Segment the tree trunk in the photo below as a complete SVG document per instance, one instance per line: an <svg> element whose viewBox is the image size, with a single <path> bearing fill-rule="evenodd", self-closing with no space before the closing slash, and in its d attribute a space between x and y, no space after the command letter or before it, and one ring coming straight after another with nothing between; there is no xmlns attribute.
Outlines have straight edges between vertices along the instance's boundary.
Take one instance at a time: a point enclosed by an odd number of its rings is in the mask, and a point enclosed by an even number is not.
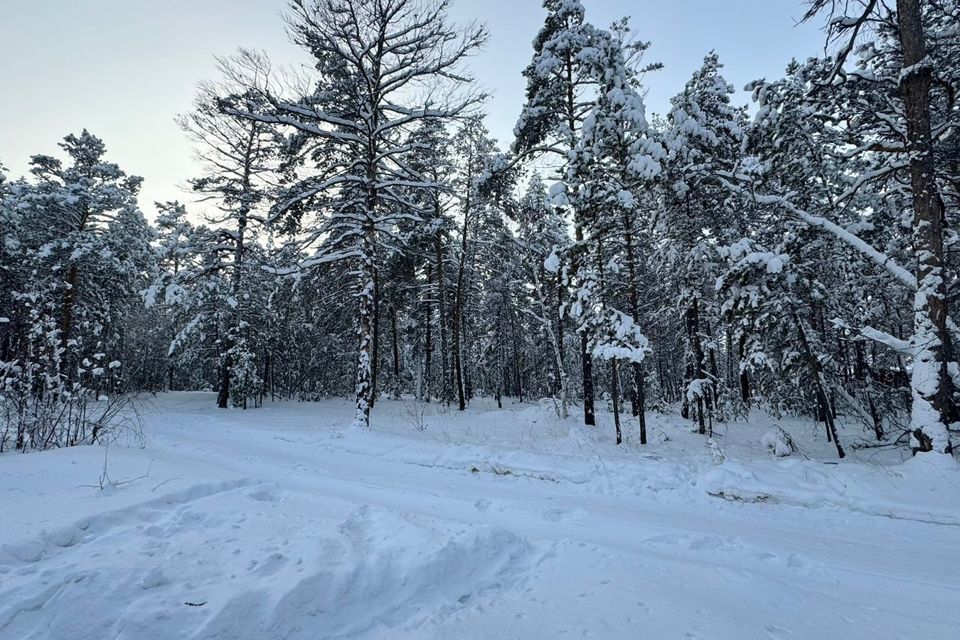
<svg viewBox="0 0 960 640"><path fill-rule="evenodd" d="M742 367L745 354L745 347L746 335L741 335L738 344L738 360L740 369L739 380L740 393L742 402L749 407L751 396L749 379L746 367Z"/></svg>
<svg viewBox="0 0 960 640"><path fill-rule="evenodd" d="M224 355L221 360L219 375L219 384L217 402L218 408L224 409L228 408L231 373L230 355Z"/></svg>
<svg viewBox="0 0 960 640"><path fill-rule="evenodd" d="M611 396L616 438L616 445L622 444L622 432L620 420L619 397L619 373L616 357L611 360Z"/></svg>
<svg viewBox="0 0 960 640"><path fill-rule="evenodd" d="M593 366L591 353L589 353L589 337L586 331L580 331L580 350L582 367L583 387L584 424L590 426L596 426L594 404Z"/></svg>
<svg viewBox="0 0 960 640"><path fill-rule="evenodd" d="M356 429L368 429L372 402L372 363L374 335L374 305L375 275L373 261L373 253L375 246L374 236L375 232L372 221L365 226L363 238L358 299L359 304L358 315L358 327L359 341L356 383L356 410L352 426Z"/></svg>
<svg viewBox="0 0 960 640"><path fill-rule="evenodd" d="M639 299L636 258L634 244L633 222L627 209L623 209L622 220L628 275L629 296L631 308L631 317L635 324L639 325L640 320ZM643 368L643 363L634 362L632 366L633 374L632 379L631 402L632 414L638 418L640 430L640 444L647 444L645 416L645 395L643 387L645 383Z"/></svg>
<svg viewBox="0 0 960 640"><path fill-rule="evenodd" d="M580 351L582 375L584 425L595 426L596 422L594 404L594 393L592 356L589 351L589 334L585 331L580 331ZM572 151L577 147L577 109L576 90L574 84L574 61L568 50L564 60L566 78L565 85L565 115L567 122L568 148ZM583 242L583 234L581 222L582 211L574 211L574 225L575 239L578 244ZM577 264L571 265L573 274L577 272Z"/></svg>
<svg viewBox="0 0 960 640"><path fill-rule="evenodd" d="M920 0L896 0L903 59L903 69L900 76L900 89L905 109L914 214L913 224L915 253L918 257L917 278L918 287L914 302L914 343L919 347L913 365L911 423L917 450L945 453L952 449L946 424L949 420L951 385L947 366L953 356L947 325L943 241L943 205L936 180L931 132L930 93L933 71L928 60Z"/></svg>
<svg viewBox="0 0 960 640"><path fill-rule="evenodd" d="M78 268L75 264L70 267L66 280L67 289L64 295L60 328L61 345L66 348L71 337L73 317L73 309L75 304L78 279Z"/></svg>
<svg viewBox="0 0 960 640"><path fill-rule="evenodd" d="M550 343L553 357L553 366L555 381L553 393L559 400L558 414L561 419L565 420L569 415L569 383L563 358L563 339L562 334L563 328L561 308L562 304L562 285L561 278L557 277L558 285L555 307L553 303L552 289L546 278L546 272L542 265L543 261L539 255L533 254L541 264L539 268L533 268L532 273L535 289L539 298L540 314L539 318Z"/></svg>
<svg viewBox="0 0 960 640"><path fill-rule="evenodd" d="M459 410L464 411L466 406L462 358L462 331L465 296L464 288L468 246L468 238L471 209L471 194L473 173L471 159L468 166L468 184L463 213L464 217L461 235L461 249L457 275L453 320L453 351L455 382Z"/></svg>
<svg viewBox="0 0 960 640"><path fill-rule="evenodd" d="M688 385L695 380L699 381L698 386L695 414L698 424L698 432L706 435L706 424L704 418L704 387L703 383L706 373L704 366L704 354L700 338L698 297L693 297L687 309L686 328L690 351L691 362L690 375L693 379L688 381ZM689 399L689 393L684 393L685 398Z"/></svg>
<svg viewBox="0 0 960 640"><path fill-rule="evenodd" d="M432 378L432 308L430 297L432 294L430 290L432 282L432 266L428 264L426 269L427 271L427 289L425 303L425 343L424 364L423 387L423 394L424 402L429 403L431 398L432 388L431 382Z"/></svg>
<svg viewBox="0 0 960 640"><path fill-rule="evenodd" d="M74 264L70 267L66 280L67 288L63 299L60 326L60 341L64 356L60 365L61 371L66 373L66 379L69 387L74 380L76 369L76 364L72 356L72 352L68 347L71 338L73 322L73 313L76 300L76 291L79 279L78 267Z"/></svg>
<svg viewBox="0 0 960 640"><path fill-rule="evenodd" d="M377 398L378 392L379 353L380 331L380 321L379 278L375 268L374 267L373 278L373 316L372 325L373 329L371 363L370 408L373 408Z"/></svg>
<svg viewBox="0 0 960 640"><path fill-rule="evenodd" d="M818 404L818 409L826 425L828 440L832 440L835 445L839 458L845 458L845 453L838 437L833 413L821 365L819 360L811 348L803 321L795 311L793 315L795 321L800 345L804 356L811 371L814 385L814 389Z"/></svg>
<svg viewBox="0 0 960 640"><path fill-rule="evenodd" d="M397 315L395 307L391 307L391 332L394 386L395 390L394 394L395 398L399 400L401 396L400 359L399 340L397 326Z"/></svg>
<svg viewBox="0 0 960 640"><path fill-rule="evenodd" d="M440 337L441 374L441 391L440 398L443 403L449 404L452 399L452 391L450 385L449 349L447 328L449 320L446 307L446 293L444 272L442 238L438 232L434 240L435 260L437 275L438 316Z"/></svg>
<svg viewBox="0 0 960 640"><path fill-rule="evenodd" d="M460 319L459 302L457 302L453 320L453 363L455 379L455 384L459 411L464 411L466 407L461 352Z"/></svg>
<svg viewBox="0 0 960 640"><path fill-rule="evenodd" d="M523 403L524 391L522 376L522 371L520 350L518 342L518 334L515 314L510 313L512 341L512 355L515 378L515 396Z"/></svg>

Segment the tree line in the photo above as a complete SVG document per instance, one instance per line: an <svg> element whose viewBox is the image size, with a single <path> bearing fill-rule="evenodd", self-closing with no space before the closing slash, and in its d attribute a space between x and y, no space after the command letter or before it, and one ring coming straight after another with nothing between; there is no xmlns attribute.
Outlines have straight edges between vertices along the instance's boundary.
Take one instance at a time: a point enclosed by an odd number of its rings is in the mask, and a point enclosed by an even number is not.
<svg viewBox="0 0 960 640"><path fill-rule="evenodd" d="M196 147L203 173L190 181L204 216L177 201L160 203L150 225L136 201L141 181L108 161L104 142L86 131L63 138L63 158L33 156L27 177L0 181L0 448L45 448L101 440L123 412L122 399L141 391L213 389L219 406L254 407L267 398L308 400L350 393L356 400L354 426L365 429L378 398L407 396L464 410L474 398L551 399L560 417L575 413L592 426L599 410L612 412L618 444L629 425L647 443L646 413L675 405L704 434L754 408L818 420L841 458L847 446L903 446L918 451L950 452L960 377L954 353L958 184L960 180L955 94L960 56L960 5L947 0L811 1L806 19L824 19L833 54L789 63L782 78L751 82L753 110L737 103L718 56L710 52L662 116L647 117L643 84L660 69L625 19L603 29L589 22L582 0L544 0L545 22L535 37L514 139L502 148L484 126L483 95L466 66L487 40L483 26L452 24L444 0L290 0L285 17L290 38L310 55L311 67L295 71L274 68L265 54L244 50L220 61L221 79L200 85L195 108L177 120ZM863 437L840 436L840 419L862 426Z"/></svg>

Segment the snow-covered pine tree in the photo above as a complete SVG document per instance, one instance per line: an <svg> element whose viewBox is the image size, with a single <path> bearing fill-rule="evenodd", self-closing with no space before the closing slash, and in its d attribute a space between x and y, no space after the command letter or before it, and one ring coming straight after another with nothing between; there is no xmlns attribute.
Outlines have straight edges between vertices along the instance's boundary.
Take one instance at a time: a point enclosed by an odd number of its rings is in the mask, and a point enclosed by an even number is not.
<svg viewBox="0 0 960 640"><path fill-rule="evenodd" d="M176 342L180 331L190 325L190 318L182 304L190 293L184 288L192 283L181 276L181 272L192 272L199 250L194 243L198 236L195 226L189 221L186 207L178 201L169 201L164 203L156 203L157 213L155 220L157 236L154 244L158 268L158 278L143 293L145 305L148 309L155 309L164 326L163 330L166 360L166 389L171 391L179 388L194 388L202 384L201 379L190 375L202 369L202 364L198 359L190 358L183 347L184 341ZM188 375L185 379L179 379L180 371ZM191 325L190 332L197 327Z"/></svg>
<svg viewBox="0 0 960 640"><path fill-rule="evenodd" d="M244 95L242 89L231 91L231 87L205 83L201 87L192 112L179 117L179 124L195 145L197 158L204 168L204 176L190 180L192 188L216 212L207 216L209 227L204 246L200 249L216 259L207 262L207 269L197 277L211 277L219 281L208 288L204 282L194 282L195 287L216 294L204 297L204 318L215 323L216 343L219 375L217 403L220 408L226 408L232 396L234 406L246 406L249 399L258 397L262 381L256 362L255 337L258 333L255 319L264 301L257 299L250 282L252 276L262 275L255 251L257 238L267 221L261 209L275 181L277 169L277 134L273 126L257 121L223 113L218 104L219 95L234 93L251 103L257 98L253 92Z"/></svg>
<svg viewBox="0 0 960 640"><path fill-rule="evenodd" d="M105 159L106 147L101 140L84 130L80 135L67 135L60 145L68 160L66 164L54 156L38 155L31 158L31 181L17 181L3 198L17 237L5 239L5 250L20 263L19 277L5 269L4 274L17 287L7 292L10 306L4 309L4 317L13 320L4 337L3 396L5 431L13 421L16 448L64 446L100 440L115 423L116 411L126 380L121 364L125 358L125 329L142 289L155 270L150 243L152 233L135 201L142 179L129 175Z"/></svg>
<svg viewBox="0 0 960 640"><path fill-rule="evenodd" d="M559 417L564 420L569 414L569 377L565 355L564 332L567 272L560 256L567 255L571 240L561 211L549 203L547 188L540 174L535 172L526 185L525 192L511 213L518 226L516 240L521 256L519 274L522 283L521 290L530 291L520 308L541 327L549 344L553 378L550 391L555 400Z"/></svg>
<svg viewBox="0 0 960 640"><path fill-rule="evenodd" d="M531 327L520 303L527 293L524 277L524 255L519 249L515 233L507 222L506 211L517 208L512 199L508 202L501 200L484 207L477 221L477 233L486 240L477 247L477 269L483 279L484 285L478 312L480 343L478 358L483 363L486 370L482 378L501 407L504 396L511 396L522 402L529 396L540 397L549 391L549 385L542 385L544 367L537 365L536 327Z"/></svg>
<svg viewBox="0 0 960 640"><path fill-rule="evenodd" d="M14 201L13 188L7 179L5 167L0 163L0 310L0 336L0 362L9 362L14 331L13 322L6 310L13 310L13 293L19 289L23 280L23 275L20 261L16 259L21 243L19 238L20 230L20 217L15 208Z"/></svg>
<svg viewBox="0 0 960 640"><path fill-rule="evenodd" d="M398 222L416 217L417 208L409 197L409 190L429 191L441 188L403 163L409 133L425 121L448 121L466 113L480 96L462 88L471 81L463 70L463 61L486 40L485 30L472 24L461 30L450 23L447 16L448 2L420 0L293 0L288 7L291 38L316 60L310 88L278 96L268 77L264 79L265 63L255 56L247 56L247 74L239 73L257 96L255 100L239 94L225 99L221 105L230 114L288 128L299 138L293 148L305 162L304 177L290 185L288 199L278 209L296 214L309 213L316 219L302 229L311 236L317 251L309 264L346 259L355 264L358 332L359 338L354 427L367 429L373 397L373 368L375 333L375 300L378 263L384 252L399 249L393 240Z"/></svg>
<svg viewBox="0 0 960 640"><path fill-rule="evenodd" d="M788 233L771 252L747 237L718 251L730 261L730 267L717 282L718 292L725 298L720 310L734 325L734 336L743 346L742 369L753 373L760 382L762 391L788 405L790 396L782 391L782 385L789 384L802 397L811 387L819 415L826 424L828 439L834 442L839 458L846 456L836 429L833 386L825 367L831 361L811 325L812 307L826 298L826 288L817 280L815 263L797 264L790 256L802 254L804 242L797 234Z"/></svg>
<svg viewBox="0 0 960 640"><path fill-rule="evenodd" d="M398 222L398 227L403 233L405 249L415 260L415 273L423 275L418 281L421 312L424 319L422 335L423 372L417 395L428 403L435 390L437 399L446 404L452 402L454 391L450 349L451 274L454 270L450 254L451 234L454 224L450 214L454 204L455 195L450 187L455 168L451 151L452 141L444 123L437 120L424 120L410 135L404 164L416 175L437 187L427 190L416 186L409 189L408 197L418 213L416 220Z"/></svg>
<svg viewBox="0 0 960 640"><path fill-rule="evenodd" d="M708 432L718 401L718 383L720 376L713 332L718 326L712 286L718 274L717 246L742 236L745 230L740 209L725 186L722 176L734 173L741 155L746 117L745 109L731 105L733 88L720 73L722 66L716 53L710 53L679 95L674 97L663 136L669 156L665 164L664 211L658 223L658 243L663 253L664 280L674 284L677 315L683 318L685 374L684 404L689 407L701 433Z"/></svg>
<svg viewBox="0 0 960 640"><path fill-rule="evenodd" d="M853 190L831 203L837 207L869 183L909 175L914 255L918 266L913 274L893 258L827 218L810 214L792 202L788 193L754 198L761 203L781 206L802 221L825 230L880 265L914 293L913 324L911 337L905 341L870 327L862 332L912 359L912 388L911 427L914 450L944 453L952 449L947 425L950 419L952 343L944 276L944 203L938 182L933 127L951 127L952 109L940 107L951 100L949 92L941 96L932 90L937 66L928 55L949 55L957 35L945 29L944 45L928 49L929 26L955 20L948 10L936 3L924 3L919 0L897 0L896 8L870 0L857 0L841 6L829 0L812 0L807 19L826 11L832 15L827 30L843 42L824 87L855 82L877 89L882 78L897 90L885 93L884 109L877 109L864 120L852 119L847 131L855 140L846 156L880 153L886 159L879 171L861 174ZM878 36L872 46L865 48L864 71L848 73L845 66L860 36L870 29ZM826 118L844 112L844 105L829 104ZM865 128L867 133L857 140L856 132ZM855 102L862 97L854 93Z"/></svg>
<svg viewBox="0 0 960 640"><path fill-rule="evenodd" d="M614 25L610 32L598 32L591 64L595 66L593 74L598 80L597 94L582 127L582 134L567 169L566 190L574 209L582 212L583 228L582 255L588 256L595 251L596 259L580 260L578 281L585 283L595 282L594 286L582 287L577 297L578 322L590 326L593 355L611 361L613 402L618 444L621 440L618 399L619 378L618 359L629 361L632 371L632 399L639 422L641 443L647 443L642 403L643 381L642 362L648 352L648 341L640 329L638 263L635 222L639 212L638 203L640 192L650 188L661 172L665 153L661 143L652 135L646 119L640 84L641 69L636 68L648 44L627 42L628 24L623 21ZM618 287L611 283L603 287L603 269L615 271Z"/></svg>
<svg viewBox="0 0 960 640"><path fill-rule="evenodd" d="M496 148L480 116L474 116L467 119L454 136L452 151L456 160L454 173L451 177L452 192L457 195L457 206L460 218L459 243L455 261L456 269L452 321L452 347L454 380L459 410L464 411L469 400L469 372L464 360L464 354L467 349L467 323L466 313L469 303L470 278L476 250L473 234L478 226L478 218L482 215L485 204L481 201L478 188L478 181Z"/></svg>
<svg viewBox="0 0 960 640"><path fill-rule="evenodd" d="M728 298L724 305L739 353L742 389L747 375L755 379L757 390L775 410L783 407L809 414L809 410L796 403L811 402L827 428L828 438L834 439L833 418L839 412L863 416L875 431L881 429L873 392L867 383L870 370L862 356L862 337L851 335L847 327L863 324L863 318L877 318L878 301L891 298L890 279L865 276L870 270L863 257L777 207L757 206L748 196L742 205L753 214L747 236L727 248L732 271L723 279L738 278L735 272L755 263L743 258L764 255L767 247L777 255L788 255L792 282L783 287L783 275L764 275L761 266L753 267L757 286L748 290L753 305L765 304L763 281L774 279L786 333L770 325L761 331L756 321L750 327L752 311ZM829 119L809 117L813 109L807 90L829 75L832 61L813 59L804 64L791 63L783 80L752 83L758 113L749 128L749 159L740 169L741 178L751 182L756 190L792 194L792 200L807 211L827 215L834 199L852 187L864 164L857 158L844 158L847 136L829 125ZM872 240L886 224L884 199L869 189L861 189L836 220ZM803 376L772 377L764 373L764 366L772 366L766 354L791 350L790 344L799 344L791 369L805 372ZM895 392L888 394L891 418L897 411ZM807 343L798 343L798 334L802 331ZM805 390L813 388L816 392L811 399ZM734 295L742 295L748 288L737 289ZM851 354L858 365L850 366ZM873 358L874 366L880 366L880 360Z"/></svg>
<svg viewBox="0 0 960 640"><path fill-rule="evenodd" d="M544 0L543 5L547 13L544 24L534 41L534 56L523 72L527 81L526 101L514 131L515 139L511 150L519 157L558 156L563 164L577 146L583 121L590 108L592 91L597 84L596 67L584 59L593 53L599 30L585 20L585 10L580 0ZM595 425L593 366L588 333L580 332L580 351L584 424ZM572 210L575 237L578 243L583 239L582 211ZM572 258L572 273L579 269L579 259ZM566 167L561 166L561 175Z"/></svg>

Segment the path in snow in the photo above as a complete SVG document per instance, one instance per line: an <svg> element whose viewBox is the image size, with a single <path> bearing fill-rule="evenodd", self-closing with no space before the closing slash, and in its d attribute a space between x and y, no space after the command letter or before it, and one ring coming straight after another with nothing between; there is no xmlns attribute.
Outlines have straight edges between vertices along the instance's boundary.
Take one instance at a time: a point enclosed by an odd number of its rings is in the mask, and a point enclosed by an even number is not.
<svg viewBox="0 0 960 640"><path fill-rule="evenodd" d="M384 428L368 435L341 431L351 415L347 403L279 405L256 411L217 411L203 393L161 396L147 423L148 449L110 449L108 467L113 480L138 477L149 466L150 477L103 490L77 485L94 483L103 465L103 449L87 448L0 458L0 499L6 504L0 532L0 639L207 638L212 639L421 638L915 638L960 636L952 611L960 593L960 501L955 468L884 469L855 463L829 467L796 461L732 460L717 467L708 451L674 451L673 446L702 446L674 424L669 445L617 452L590 434L582 438L539 408L436 418L424 435L403 424L404 405L385 403L378 408ZM923 494L926 483L941 481L949 489ZM912 504L888 496L915 495Z"/></svg>

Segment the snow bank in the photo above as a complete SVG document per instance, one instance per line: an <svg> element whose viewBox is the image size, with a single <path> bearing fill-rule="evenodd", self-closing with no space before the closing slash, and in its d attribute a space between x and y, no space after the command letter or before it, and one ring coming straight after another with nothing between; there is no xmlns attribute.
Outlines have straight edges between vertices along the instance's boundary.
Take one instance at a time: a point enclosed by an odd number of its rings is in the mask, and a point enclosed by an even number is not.
<svg viewBox="0 0 960 640"><path fill-rule="evenodd" d="M868 514L900 519L960 526L960 466L949 456L932 454L918 456L899 467L859 464L827 464L805 460L756 461L728 461L702 473L697 484L710 495L745 502L772 502L805 507L835 507Z"/></svg>

